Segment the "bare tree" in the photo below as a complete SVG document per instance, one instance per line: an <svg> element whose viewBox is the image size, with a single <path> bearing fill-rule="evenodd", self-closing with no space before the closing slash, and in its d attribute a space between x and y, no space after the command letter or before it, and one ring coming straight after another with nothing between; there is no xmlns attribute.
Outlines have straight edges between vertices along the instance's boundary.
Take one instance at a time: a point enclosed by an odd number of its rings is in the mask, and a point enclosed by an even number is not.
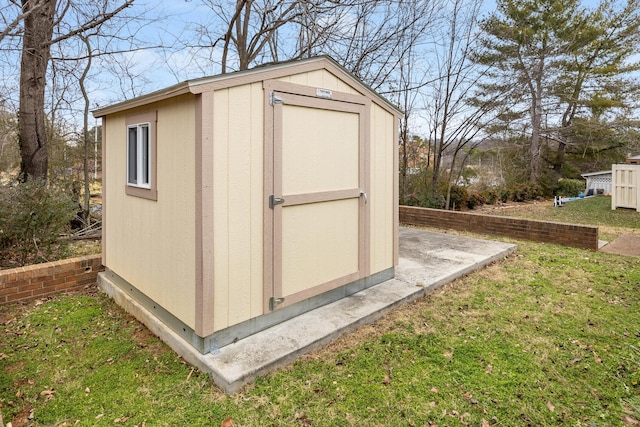
<svg viewBox="0 0 640 427"><path fill-rule="evenodd" d="M20 24L30 15L38 11L47 4L47 0L29 0L30 7L26 8L21 8L19 9L15 7L15 0L7 2L6 6L0 6L0 19L1 23L0 32L0 43L5 37L12 36L16 36L20 29ZM15 13L17 9L19 12Z"/></svg>
<svg viewBox="0 0 640 427"><path fill-rule="evenodd" d="M43 5L35 9L36 5L27 0L23 0L24 28L20 82L19 139L19 143L21 154L21 180L26 181L28 176L46 179L48 162L46 127L46 118L44 113L46 72L50 57L50 43L52 39L56 7L55 1L48 1Z"/></svg>
<svg viewBox="0 0 640 427"><path fill-rule="evenodd" d="M287 60L323 54L331 55L353 73L375 89L383 88L393 79L392 75L397 71L407 46L415 44L424 36L438 8L439 1L417 0L404 1L396 0L383 0L363 1L309 0L302 2L290 0L201 0L212 12L212 21L197 28L200 42L192 47L213 49L221 47L221 70L224 74L231 68L242 70L251 66L274 61ZM220 32L211 29L222 28Z"/></svg>
<svg viewBox="0 0 640 427"><path fill-rule="evenodd" d="M82 135L83 151L83 174L84 194L82 208L85 224L89 226L90 216L90 184L89 163L90 151L92 142L89 132L89 118L90 102L86 86L86 79L92 65L92 60L93 52L89 37L81 34L80 38L86 47L87 53L87 60L83 71L79 79L79 84L82 94L84 102Z"/></svg>
<svg viewBox="0 0 640 427"><path fill-rule="evenodd" d="M213 43L212 47L216 46L219 42L223 43L221 67L221 73L228 72L232 44L237 58L238 70L247 70L251 63L264 53L266 47L271 43L275 43L274 38L281 27L295 21L310 8L317 7L319 3L313 1L305 2L300 2L292 0L236 0L233 4L225 3L215 0L203 0L204 4L212 11L214 15L224 26L224 31ZM205 37L210 37L209 31L201 31Z"/></svg>
<svg viewBox="0 0 640 427"><path fill-rule="evenodd" d="M400 154L399 175L399 182L400 186L399 193L400 200L404 202L410 191L410 175L415 175L416 164L422 159L419 158L421 154L426 154L425 161L429 162L429 153L424 153L421 139L412 134L412 120L415 116L415 107L420 94L419 89L427 84L425 80L429 77L425 71L420 68L419 64L424 62L424 46L418 46L417 42L426 36L428 24L432 22L431 16L427 20L423 14L418 20L415 17L421 13L416 7L406 11L407 15L405 21L414 24L407 29L406 36L401 38L400 55L398 67L390 83L395 86L387 91L382 91L383 94L392 96L397 104L403 112L399 122L399 148Z"/></svg>
<svg viewBox="0 0 640 427"><path fill-rule="evenodd" d="M410 89L413 77L413 63L412 50L410 47L406 56L406 60L401 63L399 74L399 85L401 90L398 94L398 105L402 107L403 114L399 122L399 142L400 146L399 183L399 199L404 202L409 191L409 183L408 176L410 172L409 167L410 160L416 156L414 142L410 130L410 120L412 116L412 110L417 99L418 92Z"/></svg>
<svg viewBox="0 0 640 427"><path fill-rule="evenodd" d="M482 76L478 66L471 60L477 28L477 21L482 3L478 0L451 0L437 48L432 54L433 62L430 69L437 74L426 89L425 100L425 113L429 129L428 139L431 145L430 151L433 155L432 176L431 187L433 191L439 182L443 182L447 188L445 207L450 208L451 188L458 178L466 156L462 154L466 153L481 141L480 137L490 116L496 114L495 106L488 102L474 102L474 91ZM444 164L445 154L450 158L448 166Z"/></svg>
<svg viewBox="0 0 640 427"><path fill-rule="evenodd" d="M71 0L62 1L52 0L45 0L42 6L32 0L22 0L22 14L24 15L20 80L19 139L21 154L21 168L20 179L25 182L29 177L43 179L47 179L48 161L45 104L45 87L47 70L51 56L51 46L92 29L111 19L132 4L134 0L124 0L113 7L111 0L103 0L92 3L75 3ZM75 19L64 20L72 15Z"/></svg>
<svg viewBox="0 0 640 427"><path fill-rule="evenodd" d="M17 159L19 158L16 140L17 123L15 115L6 109L4 103L0 101L0 173L9 171L17 165Z"/></svg>
<svg viewBox="0 0 640 427"><path fill-rule="evenodd" d="M415 52L425 48L426 38L435 22L441 6L441 1L417 0L406 1L386 0L364 2L355 2L329 31L325 42L320 48L321 53L329 54L340 62L350 71L374 89L386 93L390 82L397 82L397 73L410 47Z"/></svg>

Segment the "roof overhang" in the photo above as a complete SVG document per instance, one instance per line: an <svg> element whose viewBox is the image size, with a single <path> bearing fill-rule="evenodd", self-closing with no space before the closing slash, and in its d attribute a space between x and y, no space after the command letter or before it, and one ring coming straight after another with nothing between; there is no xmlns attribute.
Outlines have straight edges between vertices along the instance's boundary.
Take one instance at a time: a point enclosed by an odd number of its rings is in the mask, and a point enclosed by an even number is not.
<svg viewBox="0 0 640 427"><path fill-rule="evenodd" d="M589 173L581 174L581 176L585 178L593 176L612 174L612 171L610 170L608 171L602 171Z"/></svg>

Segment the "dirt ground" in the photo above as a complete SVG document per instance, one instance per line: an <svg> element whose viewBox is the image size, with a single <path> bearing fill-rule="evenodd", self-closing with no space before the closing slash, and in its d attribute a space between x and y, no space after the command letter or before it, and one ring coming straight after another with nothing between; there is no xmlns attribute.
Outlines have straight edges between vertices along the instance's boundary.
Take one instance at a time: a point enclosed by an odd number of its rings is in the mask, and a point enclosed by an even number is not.
<svg viewBox="0 0 640 427"><path fill-rule="evenodd" d="M477 207L471 212L476 213L494 215L498 215L502 212L511 210L524 211L533 211L551 206L554 204L553 200L543 200L541 201L519 202L508 202L491 205L485 205Z"/></svg>

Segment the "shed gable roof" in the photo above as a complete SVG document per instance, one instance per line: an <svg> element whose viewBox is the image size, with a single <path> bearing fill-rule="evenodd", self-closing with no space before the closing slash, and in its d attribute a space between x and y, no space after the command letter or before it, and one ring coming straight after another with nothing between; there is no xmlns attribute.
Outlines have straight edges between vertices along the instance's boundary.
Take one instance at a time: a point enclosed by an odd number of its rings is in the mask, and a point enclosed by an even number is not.
<svg viewBox="0 0 640 427"><path fill-rule="evenodd" d="M397 116L402 114L398 108L350 73L328 55L318 57L259 66L250 70L241 71L189 80L171 86L142 96L91 111L93 115L97 118L188 93L197 94L209 91L258 82L264 80L275 79L294 74L325 69L351 86L363 95L370 98L386 110Z"/></svg>

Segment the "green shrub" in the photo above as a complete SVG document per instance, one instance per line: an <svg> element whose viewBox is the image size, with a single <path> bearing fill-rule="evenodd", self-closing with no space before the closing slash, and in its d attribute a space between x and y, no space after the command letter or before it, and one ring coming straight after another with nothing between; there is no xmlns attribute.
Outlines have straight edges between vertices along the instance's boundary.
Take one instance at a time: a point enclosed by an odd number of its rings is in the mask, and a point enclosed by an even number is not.
<svg viewBox="0 0 640 427"><path fill-rule="evenodd" d="M501 199L501 189L492 188L492 189L485 190L480 192L481 196L483 197L485 205L486 204L491 204L491 205L495 204L499 201L503 201Z"/></svg>
<svg viewBox="0 0 640 427"><path fill-rule="evenodd" d="M399 200L401 205L412 206L420 206L420 202L419 197L416 193L409 193L403 200Z"/></svg>
<svg viewBox="0 0 640 427"><path fill-rule="evenodd" d="M585 181L578 179L572 179L563 178L559 179L553 192L557 196L573 197L577 197L580 193L585 191Z"/></svg>
<svg viewBox="0 0 640 427"><path fill-rule="evenodd" d="M519 183L511 186L508 190L508 200L519 202L523 202L537 199L543 196L543 191L540 186L530 183Z"/></svg>
<svg viewBox="0 0 640 427"><path fill-rule="evenodd" d="M422 192L409 194L401 203L401 204L409 206L413 206L429 208L442 209L445 203L445 198L440 194L435 192L427 191Z"/></svg>
<svg viewBox="0 0 640 427"><path fill-rule="evenodd" d="M479 206L487 203L487 199L485 193L471 190L468 191L467 208L469 209L473 209Z"/></svg>
<svg viewBox="0 0 640 427"><path fill-rule="evenodd" d="M453 210L459 210L464 207L466 207L469 199L469 195L468 190L464 187L456 185L452 185L450 191L450 197L449 208ZM446 188L443 193L446 194Z"/></svg>
<svg viewBox="0 0 640 427"><path fill-rule="evenodd" d="M0 186L0 266L14 266L37 262L47 261L54 251L64 251L68 241L60 237L67 229L71 220L75 214L76 207L70 196L61 189L38 180L31 180L25 183Z"/></svg>
<svg viewBox="0 0 640 427"><path fill-rule="evenodd" d="M424 192L420 197L420 207L439 209L443 209L446 201L445 197L441 194L434 192Z"/></svg>

